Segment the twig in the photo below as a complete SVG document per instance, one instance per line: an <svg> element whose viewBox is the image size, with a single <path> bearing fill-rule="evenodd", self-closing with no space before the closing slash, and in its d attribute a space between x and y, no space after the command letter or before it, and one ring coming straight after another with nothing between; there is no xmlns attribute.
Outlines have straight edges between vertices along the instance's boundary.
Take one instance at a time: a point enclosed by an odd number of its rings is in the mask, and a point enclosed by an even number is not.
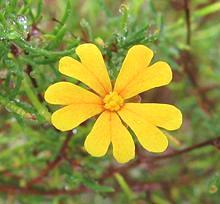
<svg viewBox="0 0 220 204"><path fill-rule="evenodd" d="M24 194L29 195L27 194L40 195L50 196L57 195L75 195L80 193L89 192L90 190L82 185L76 189L72 190L58 189L54 189L46 190L37 188L31 186L40 182L48 175L50 171L54 169L58 164L65 156L67 147L69 142L72 137L72 134L68 134L56 158L45 167L36 178L32 179L28 184L27 187L20 187L9 185L0 185L0 192L11 194ZM110 177L116 173L127 171L132 168L144 162L152 162L156 161L175 157L192 151L197 149L211 145L216 147L216 148L220 149L220 136L215 138L199 143L178 151L168 154L160 156L143 159L138 159L126 165L119 167L114 167L114 168L110 166L107 171L103 174L99 180L101 184L105 179ZM158 185L155 183L153 186L149 183L144 183L144 190L150 189L153 187L158 188ZM137 186L133 186L137 191L142 190Z"/></svg>
<svg viewBox="0 0 220 204"><path fill-rule="evenodd" d="M49 189L49 190L31 187L19 187L12 185L0 185L0 192L6 193L8 194L12 194L35 195L53 196L62 195L76 195L82 193L90 192L91 191L87 188L83 186L81 186L73 190L57 189ZM137 192L157 190L161 188L161 184L165 184L167 182L160 181L160 183L152 182L141 182L135 183L132 185L132 189ZM173 182L174 185L179 186L188 185L193 182L197 181L205 177L201 176L199 177L188 177L183 181L177 182ZM208 169L203 175L209 175L212 171L212 169Z"/></svg>
<svg viewBox="0 0 220 204"><path fill-rule="evenodd" d="M205 92L201 92L200 89L200 84L198 78L198 68L196 64L192 55L192 53L187 50L182 50L180 54L181 65L182 64L183 65L183 69L191 83L194 88L196 92L198 103L198 104L202 109L205 113L210 114L210 109L213 108L214 103L207 97ZM191 43L191 22L190 9L190 5L189 7L190 0L183 0L184 4L185 17L186 27L186 43L189 47Z"/></svg>
<svg viewBox="0 0 220 204"><path fill-rule="evenodd" d="M159 160L167 159L175 157L192 151L206 146L212 145L218 148L220 148L220 136L215 138L214 138L188 147L181 150L176 151L172 153L159 156L145 157L144 159L143 155L140 155L140 158L138 158L134 161L126 165L119 167L114 167L110 166L105 172L100 179L101 182L108 178L112 176L116 173L120 173L128 170L144 162L150 163Z"/></svg>
<svg viewBox="0 0 220 204"><path fill-rule="evenodd" d="M2 192L10 194L22 194L31 195L29 194L36 195L43 195L47 196L62 195L75 195L83 192L87 192L90 191L86 188L82 186L81 186L78 188L73 190L57 189L44 190L36 188L28 187L20 187L9 185L0 185L0 192Z"/></svg>
<svg viewBox="0 0 220 204"><path fill-rule="evenodd" d="M65 140L64 141L62 146L61 147L59 152L54 160L48 163L46 167L40 172L38 176L34 178L26 184L28 185L26 186L31 186L40 182L48 175L50 171L54 169L63 159L66 154L66 149L67 151L68 144L71 139L73 135L72 131L71 133L70 131L67 135Z"/></svg>
<svg viewBox="0 0 220 204"><path fill-rule="evenodd" d="M220 135L219 137L208 140L191 146L183 149L181 150L176 151L172 153L159 156L155 157L152 158L155 160L159 160L171 158L187 153L203 147L211 145L214 146L219 149L220 143Z"/></svg>
<svg viewBox="0 0 220 204"><path fill-rule="evenodd" d="M200 93L204 93L215 90L220 88L220 84L210 84L212 85L208 85L204 87L200 87L199 90Z"/></svg>
<svg viewBox="0 0 220 204"><path fill-rule="evenodd" d="M104 180L106 179L113 176L116 173L120 173L124 171L126 171L134 167L141 162L139 161L141 160L137 159L134 161L129 163L129 164L121 166L122 167L115 167L109 166L108 168L101 177L100 180L100 182L106 181Z"/></svg>
<svg viewBox="0 0 220 204"><path fill-rule="evenodd" d="M187 34L186 38L186 42L189 46L191 42L191 22L190 18L191 20L190 15L189 0L184 0L185 17L186 23Z"/></svg>

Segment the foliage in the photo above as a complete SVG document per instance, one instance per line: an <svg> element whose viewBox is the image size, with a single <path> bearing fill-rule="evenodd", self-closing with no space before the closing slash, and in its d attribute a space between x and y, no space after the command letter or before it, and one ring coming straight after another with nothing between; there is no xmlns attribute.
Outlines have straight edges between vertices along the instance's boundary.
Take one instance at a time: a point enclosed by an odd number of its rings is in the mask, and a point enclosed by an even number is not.
<svg viewBox="0 0 220 204"><path fill-rule="evenodd" d="M0 2L0 156L0 201L4 203L97 203L157 203L161 204L172 203L219 203L220 178L219 173L219 139L211 139L219 136L220 107L218 102L220 98L219 90L220 70L220 62L218 58L220 54L220 26L219 21L220 2L213 0L178 1L131 0L126 2L109 0L103 1L39 0L35 1L27 0L6 0ZM84 139L92 126L93 120L83 124L72 132L64 133L57 131L50 123L50 113L57 108L46 104L43 98L43 93L49 85L57 81L66 80L76 83L74 79L66 78L57 71L57 63L61 57L67 55L76 57L74 53L76 46L85 42L92 42L98 45L104 55L112 80L116 78L121 64L129 47L135 44L144 44L152 48L158 59L167 61L172 67L174 74L174 79L168 88L155 89L145 94L141 95L142 101L162 102L175 104L182 110L184 117L184 123L181 129L168 135L170 142L170 148L162 156L149 154L140 147L135 160L126 165L122 166L115 163L110 154L102 158L93 158L87 154L83 148ZM204 141L203 145L196 145Z"/></svg>

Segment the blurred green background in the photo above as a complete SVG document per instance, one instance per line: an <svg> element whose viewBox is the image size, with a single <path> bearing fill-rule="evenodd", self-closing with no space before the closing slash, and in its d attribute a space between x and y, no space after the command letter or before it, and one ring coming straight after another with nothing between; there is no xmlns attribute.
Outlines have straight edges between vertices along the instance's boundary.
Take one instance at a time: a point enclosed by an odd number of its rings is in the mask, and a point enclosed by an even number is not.
<svg viewBox="0 0 220 204"><path fill-rule="evenodd" d="M189 203L194 204L218 204L220 200L220 164L219 160L220 138L220 94L219 90L220 84L220 2L216 0L133 0L126 1L102 0L35 0L0 0L0 203L48 204L84 204L93 203L97 204L126 203L142 204L146 203L161 204ZM111 150L104 158L94 158L88 155L83 148L84 141L93 124L94 119L82 124L71 132L63 133L56 130L50 123L50 115L57 107L47 105L43 98L44 91L52 83L65 80L76 82L72 79L65 77L59 73L57 63L61 57L67 55L76 57L74 51L77 45L86 42L93 42L102 50L112 81L116 77L128 49L135 44L143 44L153 49L155 55L153 61L162 60L166 61L171 65L174 75L172 83L168 86L152 90L141 95L142 101L167 103L174 104L182 110L184 122L180 130L173 132L166 132L170 142L169 148L165 153L158 155L151 154L143 150L137 142L136 159L125 165L118 165L112 157Z"/></svg>

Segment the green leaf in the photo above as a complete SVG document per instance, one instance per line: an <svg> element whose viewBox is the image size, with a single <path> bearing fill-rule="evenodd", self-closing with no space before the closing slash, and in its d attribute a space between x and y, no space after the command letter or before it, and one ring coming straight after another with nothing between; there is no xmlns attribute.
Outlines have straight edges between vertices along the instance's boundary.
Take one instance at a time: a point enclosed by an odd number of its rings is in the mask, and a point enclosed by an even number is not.
<svg viewBox="0 0 220 204"><path fill-rule="evenodd" d="M105 193L110 192L114 192L114 188L108 186L100 185L93 181L88 179L84 178L82 181L83 184L87 187L94 191L99 192L107 192Z"/></svg>

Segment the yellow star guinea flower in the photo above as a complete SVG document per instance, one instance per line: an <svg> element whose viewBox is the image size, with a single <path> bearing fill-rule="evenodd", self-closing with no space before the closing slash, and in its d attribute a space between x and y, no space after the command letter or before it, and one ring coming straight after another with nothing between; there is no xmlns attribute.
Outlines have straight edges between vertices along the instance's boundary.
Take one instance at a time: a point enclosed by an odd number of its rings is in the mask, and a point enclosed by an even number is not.
<svg viewBox="0 0 220 204"><path fill-rule="evenodd" d="M167 104L145 103L131 103L126 100L150 89L168 84L172 78L171 68L167 63L160 61L152 65L149 65L154 53L147 47L143 45L136 45L130 48L124 61L114 86L112 86L101 52L94 44L82 44L76 48L76 53L79 57L81 62L67 56L62 58L59 63L59 71L66 76L72 77L84 83L95 92L92 92L68 82L59 82L52 85L45 91L45 100L51 104L63 105L64 107L54 112L51 119L52 124L58 129L62 131L70 130L76 127L86 120L98 114L100 114L91 131L87 137L84 144L85 148L92 156L99 157L105 155L109 147L110 143L112 143L114 157L120 163L124 163L134 158L135 154L135 146L132 137L124 123L128 125L135 134L143 147L150 152L158 153L165 151L168 145L168 139L159 128L163 128L169 130L174 130L180 128L182 121L182 114L176 107Z"/></svg>

